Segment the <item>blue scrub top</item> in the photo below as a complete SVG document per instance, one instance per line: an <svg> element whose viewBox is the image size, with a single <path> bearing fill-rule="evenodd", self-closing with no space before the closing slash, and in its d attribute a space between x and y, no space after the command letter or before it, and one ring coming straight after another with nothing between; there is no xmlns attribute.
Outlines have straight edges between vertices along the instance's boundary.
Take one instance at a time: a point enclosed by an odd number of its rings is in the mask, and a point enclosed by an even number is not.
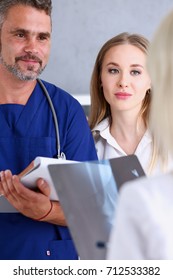
<svg viewBox="0 0 173 280"><path fill-rule="evenodd" d="M37 156L56 157L57 153L56 146L56 136L54 123L52 113L47 100L38 82L26 105L10 104L0 104L0 170L10 169L13 174L18 174ZM44 222L38 222L26 217L19 213L0 213L0 223L1 227L0 234L0 259L26 259L77 259L77 254L67 227L63 227ZM80 161L93 160L97 159L94 143L85 115L81 106L78 101L69 94L61 89L49 83L43 81L48 91L56 111L59 127L61 151L65 153L67 159Z"/></svg>

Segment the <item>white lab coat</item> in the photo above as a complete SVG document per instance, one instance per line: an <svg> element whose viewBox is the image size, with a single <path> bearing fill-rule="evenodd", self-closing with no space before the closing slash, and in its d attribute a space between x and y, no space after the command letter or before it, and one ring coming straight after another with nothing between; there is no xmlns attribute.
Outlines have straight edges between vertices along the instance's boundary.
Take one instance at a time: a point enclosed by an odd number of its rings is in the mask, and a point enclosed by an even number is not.
<svg viewBox="0 0 173 280"><path fill-rule="evenodd" d="M156 177L144 178L138 179L134 181L126 183L121 189L118 204L117 210L115 214L113 226L108 247L107 259L116 259L121 260L125 259L129 260L146 259L173 259L173 174L169 173L170 174L160 175Z"/></svg>

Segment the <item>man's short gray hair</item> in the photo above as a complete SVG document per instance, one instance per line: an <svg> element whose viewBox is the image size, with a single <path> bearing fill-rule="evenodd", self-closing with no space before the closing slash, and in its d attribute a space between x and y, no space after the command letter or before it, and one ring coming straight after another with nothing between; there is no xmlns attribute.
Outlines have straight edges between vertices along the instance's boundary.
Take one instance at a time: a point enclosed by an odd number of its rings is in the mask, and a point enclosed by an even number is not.
<svg viewBox="0 0 173 280"><path fill-rule="evenodd" d="M45 11L45 13L51 17L52 7L52 1L50 0L0 0L0 31L2 26L2 25L5 19L9 9L14 6L18 5L22 5L29 6L35 8L39 10L41 10Z"/></svg>

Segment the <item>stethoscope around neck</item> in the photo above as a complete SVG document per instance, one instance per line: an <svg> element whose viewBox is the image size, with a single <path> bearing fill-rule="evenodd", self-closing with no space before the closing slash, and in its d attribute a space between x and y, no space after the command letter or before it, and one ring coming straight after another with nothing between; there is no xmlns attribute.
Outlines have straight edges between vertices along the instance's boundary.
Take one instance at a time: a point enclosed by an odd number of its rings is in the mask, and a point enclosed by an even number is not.
<svg viewBox="0 0 173 280"><path fill-rule="evenodd" d="M56 137L57 153L57 158L60 159L64 159L65 161L66 157L65 155L62 151L61 153L60 139L59 130L58 122L56 114L54 107L54 106L47 90L43 83L40 79L37 79L37 80L43 91L43 92L45 95L49 104L53 117L55 127Z"/></svg>

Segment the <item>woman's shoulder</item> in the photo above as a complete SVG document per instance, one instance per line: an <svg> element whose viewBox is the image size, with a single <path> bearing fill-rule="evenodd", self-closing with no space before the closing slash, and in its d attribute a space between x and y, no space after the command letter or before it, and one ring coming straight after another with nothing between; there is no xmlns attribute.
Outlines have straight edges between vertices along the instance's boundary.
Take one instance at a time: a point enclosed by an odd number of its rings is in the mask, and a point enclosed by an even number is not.
<svg viewBox="0 0 173 280"><path fill-rule="evenodd" d="M103 131L104 130L109 127L109 120L110 119L106 118L104 119L93 128L92 131L94 133L99 133Z"/></svg>
<svg viewBox="0 0 173 280"><path fill-rule="evenodd" d="M171 196L172 198L173 192L173 187L172 189L173 181L173 176L172 172L164 174L160 173L159 175L155 175L148 177L142 177L136 180L134 180L130 182L125 183L120 191L121 196L126 197L133 197L133 201L136 200L145 200L149 201L149 200L153 201L154 199L158 200L161 196L162 198Z"/></svg>

